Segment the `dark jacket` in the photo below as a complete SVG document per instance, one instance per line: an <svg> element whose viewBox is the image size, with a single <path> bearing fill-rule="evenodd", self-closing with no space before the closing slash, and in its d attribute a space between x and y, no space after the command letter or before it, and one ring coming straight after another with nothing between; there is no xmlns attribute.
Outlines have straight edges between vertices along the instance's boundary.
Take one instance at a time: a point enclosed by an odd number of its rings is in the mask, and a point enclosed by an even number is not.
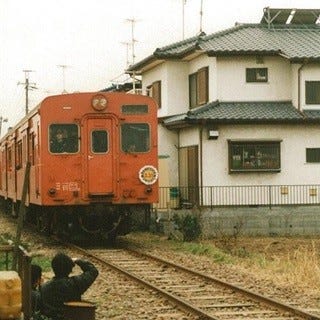
<svg viewBox="0 0 320 320"><path fill-rule="evenodd" d="M94 265L89 262L82 260L76 260L75 264L79 265L83 272L81 275L74 276L68 277L55 277L41 286L41 313L55 320L63 319L63 310L65 302L73 301L77 301L81 300L81 296L90 286L94 281L98 275L98 271Z"/></svg>
<svg viewBox="0 0 320 320"><path fill-rule="evenodd" d="M32 314L33 314L41 309L41 305L40 292L36 289L32 289L31 294L31 298Z"/></svg>

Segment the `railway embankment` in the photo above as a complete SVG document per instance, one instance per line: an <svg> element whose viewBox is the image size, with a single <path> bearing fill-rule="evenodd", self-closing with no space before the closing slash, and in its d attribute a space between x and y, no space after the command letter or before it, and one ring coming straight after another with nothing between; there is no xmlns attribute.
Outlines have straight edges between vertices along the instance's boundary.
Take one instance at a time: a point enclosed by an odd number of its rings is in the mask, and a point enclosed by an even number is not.
<svg viewBox="0 0 320 320"><path fill-rule="evenodd" d="M320 309L320 281L319 260L320 238L312 237L245 237L241 236L233 237L222 236L209 240L199 240L195 242L182 242L168 239L168 237L160 233L156 234L146 233L132 233L120 239L137 246L153 255L168 259L216 277L230 281L242 287L250 289L262 294L273 297L314 313ZM117 276L109 270L103 270L100 277L86 293L84 298L97 304L96 319L145 319L147 311L143 306L143 294L134 287L133 291L128 289L127 282L122 276ZM70 250L65 247L52 242L47 238L24 229L21 236L36 259L40 258L47 263L57 250ZM10 234L14 236L16 227L13 220L0 215L1 233ZM46 266L44 274L44 280L50 279L52 275L50 266ZM156 301L158 297L148 292L150 299ZM111 248L103 248L104 251Z"/></svg>

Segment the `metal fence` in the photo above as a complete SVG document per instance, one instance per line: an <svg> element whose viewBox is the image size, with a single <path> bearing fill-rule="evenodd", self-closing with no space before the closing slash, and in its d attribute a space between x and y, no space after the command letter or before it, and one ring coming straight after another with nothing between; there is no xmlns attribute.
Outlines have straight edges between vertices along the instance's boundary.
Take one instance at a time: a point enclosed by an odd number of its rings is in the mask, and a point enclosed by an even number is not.
<svg viewBox="0 0 320 320"><path fill-rule="evenodd" d="M171 208L192 207L196 205L202 207L231 206L266 206L297 205L315 205L320 204L320 185L246 185L242 186L216 186L194 187L160 187L159 194L159 201L156 208L162 209Z"/></svg>

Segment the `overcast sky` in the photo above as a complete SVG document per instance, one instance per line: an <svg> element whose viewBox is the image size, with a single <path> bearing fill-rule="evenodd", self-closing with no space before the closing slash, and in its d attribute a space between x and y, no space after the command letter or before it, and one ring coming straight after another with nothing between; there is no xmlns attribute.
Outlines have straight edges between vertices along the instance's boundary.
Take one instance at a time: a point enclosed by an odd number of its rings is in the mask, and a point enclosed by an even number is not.
<svg viewBox="0 0 320 320"><path fill-rule="evenodd" d="M28 80L38 88L29 92L29 105L31 109L46 96L61 93L64 88L67 92L82 91L96 91L108 86L114 81L124 79L120 76L125 71L128 59L132 64L132 48L124 44L132 41L132 23L126 20L134 20L135 57L133 61L137 62L153 52L157 48L186 38L198 34L200 30L200 8L201 0L185 0L184 10L182 0L13 0L0 0L0 116L9 118L9 122L3 124L2 134L25 114L25 92L24 88L25 76L24 70L31 70ZM320 8L320 0L203 0L202 30L208 34L231 27L237 22L258 23L262 16L264 7L279 8ZM184 12L184 29L183 24L183 13Z"/></svg>

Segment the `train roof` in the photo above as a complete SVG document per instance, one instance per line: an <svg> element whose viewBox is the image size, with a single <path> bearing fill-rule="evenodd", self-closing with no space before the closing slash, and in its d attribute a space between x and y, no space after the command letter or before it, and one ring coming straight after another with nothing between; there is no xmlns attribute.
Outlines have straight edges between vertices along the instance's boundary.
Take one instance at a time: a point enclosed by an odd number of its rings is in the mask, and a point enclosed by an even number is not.
<svg viewBox="0 0 320 320"><path fill-rule="evenodd" d="M48 99L63 97L79 95L99 94L110 95L121 95L128 96L129 93L123 92L111 92L95 91L89 92L78 92L62 94L53 95L45 97L43 100L32 109L30 110L28 114L24 116L21 120L12 127L8 129L7 133L2 137L1 137L0 141L5 140L5 138L11 135L18 128L29 119L33 117L39 110L40 109L42 104ZM146 98L151 99L150 97L144 96Z"/></svg>

